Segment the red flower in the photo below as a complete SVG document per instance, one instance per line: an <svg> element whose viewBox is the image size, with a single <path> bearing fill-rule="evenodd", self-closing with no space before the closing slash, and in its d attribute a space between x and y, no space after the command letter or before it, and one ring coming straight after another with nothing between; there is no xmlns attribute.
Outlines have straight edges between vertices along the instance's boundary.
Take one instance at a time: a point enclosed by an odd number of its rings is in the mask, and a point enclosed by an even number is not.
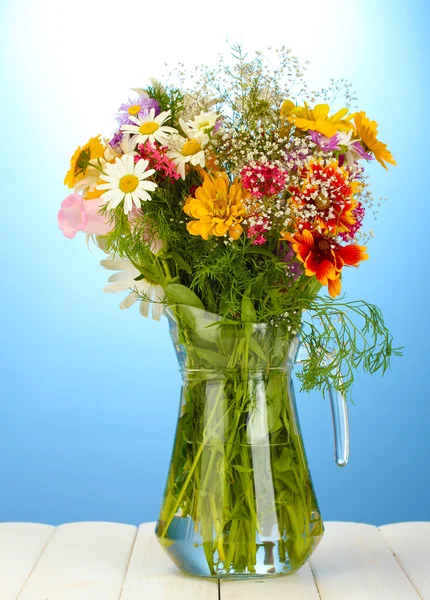
<svg viewBox="0 0 430 600"><path fill-rule="evenodd" d="M327 286L330 296L334 298L340 294L341 288L340 273L344 265L351 266L357 266L363 260L368 258L365 247L354 244L342 246L329 236L317 232L304 229L301 233L297 232L293 235L284 233L283 239L290 241L299 261L305 264L305 275L310 276L315 276L321 284Z"/></svg>
<svg viewBox="0 0 430 600"><path fill-rule="evenodd" d="M347 170L339 168L335 161L327 164L321 161L311 161L309 165L303 168L300 174L301 180L297 186L291 186L289 190L300 215L302 213L302 219L313 223L313 227L335 235L341 233L351 236L358 219L356 212L357 202L354 197L360 185L357 181L351 181Z"/></svg>

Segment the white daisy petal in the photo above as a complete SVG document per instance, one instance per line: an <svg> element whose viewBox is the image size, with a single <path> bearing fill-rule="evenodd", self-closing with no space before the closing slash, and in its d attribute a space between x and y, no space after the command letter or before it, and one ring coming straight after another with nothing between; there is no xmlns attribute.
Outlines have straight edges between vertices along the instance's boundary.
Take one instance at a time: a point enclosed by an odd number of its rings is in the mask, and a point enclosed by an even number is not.
<svg viewBox="0 0 430 600"><path fill-rule="evenodd" d="M146 171L140 175L140 179L146 179L146 178L151 176L155 173L155 169L151 169L147 171Z"/></svg>
<svg viewBox="0 0 430 600"><path fill-rule="evenodd" d="M100 190L107 189L112 189L112 184L110 183L104 183L106 184L101 184L97 186L96 185L96 189Z"/></svg>
<svg viewBox="0 0 430 600"><path fill-rule="evenodd" d="M121 292L126 290L129 289L127 282L120 282L116 283L113 283L104 287L103 291L107 293L112 293Z"/></svg>
<svg viewBox="0 0 430 600"><path fill-rule="evenodd" d="M133 207L132 196L129 192L125 195L124 204L124 213L127 214L131 211Z"/></svg>
<svg viewBox="0 0 430 600"><path fill-rule="evenodd" d="M126 309L133 305L136 301L138 297L136 293L132 291L119 305L121 309Z"/></svg>
<svg viewBox="0 0 430 600"><path fill-rule="evenodd" d="M141 315L145 317L148 317L149 313L150 305L151 304L147 301L142 300L140 303L140 307L139 310Z"/></svg>
<svg viewBox="0 0 430 600"><path fill-rule="evenodd" d="M117 157L115 160L115 165L116 169L119 173L122 176L128 174L127 164L126 162L128 156L130 156L126 154L121 157L121 158ZM111 169L112 172L115 169Z"/></svg>
<svg viewBox="0 0 430 600"><path fill-rule="evenodd" d="M141 181L138 187L147 191L153 191L158 187L156 183L149 181Z"/></svg>
<svg viewBox="0 0 430 600"><path fill-rule="evenodd" d="M144 172L146 169L148 165L148 160L140 159L136 164L134 168L134 175L138 177L139 177L144 174ZM145 177L149 176L145 172ZM151 171L154 172L154 170ZM150 171L146 172L149 173L149 172Z"/></svg>
<svg viewBox="0 0 430 600"><path fill-rule="evenodd" d="M135 191L131 193L133 202L137 208L139 208L141 207L141 203L138 191Z"/></svg>

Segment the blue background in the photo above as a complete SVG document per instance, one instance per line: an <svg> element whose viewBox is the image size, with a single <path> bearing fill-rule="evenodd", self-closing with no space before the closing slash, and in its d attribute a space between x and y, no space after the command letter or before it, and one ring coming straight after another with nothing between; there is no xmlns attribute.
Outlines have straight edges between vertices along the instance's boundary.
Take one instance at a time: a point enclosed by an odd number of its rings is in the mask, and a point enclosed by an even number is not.
<svg viewBox="0 0 430 600"><path fill-rule="evenodd" d="M196 2L152 4L138 7L147 17L146 28L136 29L134 16L112 1L57 3L46 1L17 0L1 3L2 75L1 209L2 243L0 310L1 327L0 368L0 520L57 523L78 520L107 520L137 523L156 519L166 476L178 410L180 380L165 321L158 323L141 319L136 308L119 311L120 296L103 294L108 274L99 266L100 252L86 249L84 235L68 241L57 228L56 213L67 192L61 181L74 148L99 132L110 134L113 114L132 86L144 86L148 76L159 76L164 62L212 63L227 41L243 41L250 50L285 42L303 60L310 59L309 78L314 87L324 85L330 77L349 77L358 93L359 106L380 124L380 133L399 163L387 173L378 164L369 168L375 197L388 196L373 227L375 238L369 246L370 260L345 273L344 284L349 299L365 299L380 306L398 344L405 346L404 355L383 378L358 375L350 408L352 447L349 467L339 470L332 461L333 445L328 402L315 394L299 396L299 411L309 462L323 517L327 520L350 520L379 524L409 520L430 520L428 497L430 478L428 311L428 147L429 47L426 27L430 16L425 1L265 2L256 14L221 0L214 8Z"/></svg>

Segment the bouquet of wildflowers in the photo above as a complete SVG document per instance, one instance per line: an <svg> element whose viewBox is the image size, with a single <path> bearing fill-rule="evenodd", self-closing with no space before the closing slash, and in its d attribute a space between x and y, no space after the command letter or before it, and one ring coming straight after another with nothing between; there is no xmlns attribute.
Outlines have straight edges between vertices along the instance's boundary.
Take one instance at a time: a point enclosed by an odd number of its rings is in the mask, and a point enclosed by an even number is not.
<svg viewBox="0 0 430 600"><path fill-rule="evenodd" d="M107 255L100 263L112 272L106 292L128 292L120 307L127 308L139 301L141 314L159 319L165 307L178 328L174 336L183 366L196 370L228 369L230 374L220 388L199 379L191 381L184 395L178 430L181 442L174 452L158 532L165 540L177 515L191 519L199 533L210 574L255 572L259 544L252 532L269 530L276 511L280 562L301 565L322 531L298 436L282 397L290 393L276 371L288 359L293 341L300 339L308 352L298 376L304 390L334 388L347 395L358 366L370 373L388 368L391 355L398 354L378 308L364 300L346 302L341 298L343 269L359 266L368 256L363 222L366 212L376 212L364 167L375 159L385 169L396 161L378 137L377 124L363 112L350 109L354 98L349 84L342 80L317 93L307 89L302 68L286 48L276 51L277 63L273 68L260 52L250 59L236 46L231 64L221 60L214 70L204 67L191 74L179 69L162 82L152 80L118 108L116 129L108 139L97 135L74 152L64 183L74 191L63 201L58 217L59 226L68 238L83 230ZM256 463L248 442L256 389L263 389L268 403L267 413L276 501L259 515L250 478ZM249 379L250 369L263 373L263 388ZM329 98L343 96L345 107L331 107ZM207 417L205 404L212 397L215 406Z"/></svg>
<svg viewBox="0 0 430 600"><path fill-rule="evenodd" d="M377 124L362 111L354 112L345 107L333 112L326 100L343 90L346 105L354 101L348 82L334 82L319 94L307 90L302 67L286 48L277 51L278 64L271 69L260 52L250 61L239 46L233 49L233 67L221 60L216 69L202 68L198 76L190 74L191 88L154 80L144 89L136 89L134 97L120 105L116 118L118 126L110 138L96 136L74 152L64 183L74 191L63 201L58 217L60 228L70 239L79 231L87 232L108 255L100 264L116 273L110 277L106 292L129 291L120 308L127 308L139 300L141 314L158 319L167 304L194 305L233 321L241 319L244 299L251 307L254 321L285 324L293 336L299 333L310 352L300 375L304 388L325 387L332 374L342 372L342 380L333 376L332 383L347 391L359 364L369 371L386 368L394 351L379 309L364 301L344 303L339 300L343 270L369 259L365 244L371 234L361 231L366 210L376 211L365 172L366 162L376 160L385 168L396 161L378 137ZM187 81L187 72L178 71L179 82ZM330 296L319 294L322 287Z"/></svg>

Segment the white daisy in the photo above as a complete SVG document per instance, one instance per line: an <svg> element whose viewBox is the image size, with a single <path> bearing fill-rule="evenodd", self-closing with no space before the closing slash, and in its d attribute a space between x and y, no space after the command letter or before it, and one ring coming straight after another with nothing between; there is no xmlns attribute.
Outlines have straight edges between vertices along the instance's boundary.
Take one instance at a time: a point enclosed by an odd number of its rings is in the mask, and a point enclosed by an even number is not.
<svg viewBox="0 0 430 600"><path fill-rule="evenodd" d="M130 116L129 119L135 123L135 125L123 125L121 128L122 131L133 134L131 139L134 144L143 144L148 140L153 144L157 141L162 145L166 144L170 134L177 133L177 130L169 126L163 125L164 122L170 118L170 110L162 112L157 116L155 116L155 110L153 107L149 112L149 113L140 117Z"/></svg>
<svg viewBox="0 0 430 600"><path fill-rule="evenodd" d="M142 316L148 317L151 306L151 312L152 318L159 321L164 308L163 302L165 295L162 287L158 285L153 285L144 279L136 280L141 274L128 259L119 257L109 254L109 258L101 261L100 264L108 270L119 271L108 278L109 284L103 290L108 293L113 293L127 291L131 291L120 304L120 309L126 309L133 305L140 298L146 298L140 300L140 312Z"/></svg>
<svg viewBox="0 0 430 600"><path fill-rule="evenodd" d="M135 164L132 152L116 158L114 163L106 163L105 168L107 174L101 174L100 179L108 182L97 186L97 189L109 190L104 193L100 196L108 203L108 209L114 209L124 200L124 213L127 214L132 210L133 204L139 209L142 201L152 200L147 191L154 191L158 184L151 181L144 181L156 171L153 169L146 170L148 165L148 161L141 159Z"/></svg>
<svg viewBox="0 0 430 600"><path fill-rule="evenodd" d="M218 116L215 112L211 111L209 112L202 112L191 120L186 122L185 125L189 127L192 132L201 133L210 133L213 129L218 118Z"/></svg>
<svg viewBox="0 0 430 600"><path fill-rule="evenodd" d="M194 131L181 119L179 119L181 127L187 136L187 138L177 135L171 140L170 149L166 154L174 163L183 180L185 177L185 164L189 163L194 166L198 165L205 167L205 158L204 147L208 144L209 138L207 134L200 132Z"/></svg>

